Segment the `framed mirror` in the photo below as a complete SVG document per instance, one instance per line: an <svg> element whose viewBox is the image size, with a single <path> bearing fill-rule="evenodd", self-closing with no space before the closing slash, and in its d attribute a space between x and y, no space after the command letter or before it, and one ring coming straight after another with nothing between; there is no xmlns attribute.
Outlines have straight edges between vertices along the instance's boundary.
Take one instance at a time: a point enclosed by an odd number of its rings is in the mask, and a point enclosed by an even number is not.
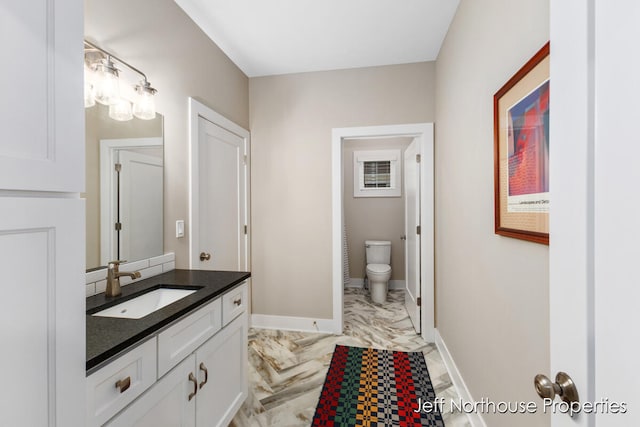
<svg viewBox="0 0 640 427"><path fill-rule="evenodd" d="M82 194L86 201L86 271L104 267L111 260L124 259L130 262L163 254L163 118L159 113L154 120L133 119L128 121L116 121L109 117L107 106L97 104L85 109L86 131L86 193Z"/></svg>

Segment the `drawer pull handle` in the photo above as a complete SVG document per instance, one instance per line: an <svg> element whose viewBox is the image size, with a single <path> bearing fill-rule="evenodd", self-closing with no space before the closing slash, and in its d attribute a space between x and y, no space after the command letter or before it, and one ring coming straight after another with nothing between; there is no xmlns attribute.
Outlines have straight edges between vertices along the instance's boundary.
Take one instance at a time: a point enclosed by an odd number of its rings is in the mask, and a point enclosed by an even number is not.
<svg viewBox="0 0 640 427"><path fill-rule="evenodd" d="M122 380L118 380L115 384L115 387L119 389L120 393L124 393L129 388L131 384L131 380L130 376Z"/></svg>
<svg viewBox="0 0 640 427"><path fill-rule="evenodd" d="M205 377L203 381L199 384L199 388L201 388L207 383L208 379L208 371L204 363L200 363L199 367L204 373Z"/></svg>
<svg viewBox="0 0 640 427"><path fill-rule="evenodd" d="M189 381L193 382L194 386L194 390L193 392L189 394L188 398L189 402L197 393L198 389L198 384L196 379L193 373L190 373L188 379L190 380Z"/></svg>
<svg viewBox="0 0 640 427"><path fill-rule="evenodd" d="M240 306L242 302L242 300L243 299L239 298L233 301L233 302L236 306Z"/></svg>

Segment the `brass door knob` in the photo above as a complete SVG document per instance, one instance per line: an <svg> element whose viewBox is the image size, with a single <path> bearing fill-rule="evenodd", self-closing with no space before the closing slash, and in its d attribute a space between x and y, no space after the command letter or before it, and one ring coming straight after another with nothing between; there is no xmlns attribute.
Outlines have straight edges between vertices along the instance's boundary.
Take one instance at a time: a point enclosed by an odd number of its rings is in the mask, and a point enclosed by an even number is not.
<svg viewBox="0 0 640 427"><path fill-rule="evenodd" d="M199 257L201 261L210 260L211 256L209 253L201 252L201 253Z"/></svg>
<svg viewBox="0 0 640 427"><path fill-rule="evenodd" d="M579 402L579 396L575 384L569 375L563 372L558 372L554 382L544 375L540 374L536 375L534 379L534 384L536 391L541 398L546 399L553 399L558 395L564 402L568 403Z"/></svg>

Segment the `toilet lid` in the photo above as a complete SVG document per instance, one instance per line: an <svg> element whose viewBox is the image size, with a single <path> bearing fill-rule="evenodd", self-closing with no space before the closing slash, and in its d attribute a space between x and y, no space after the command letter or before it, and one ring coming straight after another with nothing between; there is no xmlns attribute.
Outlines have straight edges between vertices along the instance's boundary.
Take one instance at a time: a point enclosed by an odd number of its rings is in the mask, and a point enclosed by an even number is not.
<svg viewBox="0 0 640 427"><path fill-rule="evenodd" d="M366 268L367 268L368 271L375 273L386 273L390 271L391 271L391 267L389 265L385 264L368 264Z"/></svg>

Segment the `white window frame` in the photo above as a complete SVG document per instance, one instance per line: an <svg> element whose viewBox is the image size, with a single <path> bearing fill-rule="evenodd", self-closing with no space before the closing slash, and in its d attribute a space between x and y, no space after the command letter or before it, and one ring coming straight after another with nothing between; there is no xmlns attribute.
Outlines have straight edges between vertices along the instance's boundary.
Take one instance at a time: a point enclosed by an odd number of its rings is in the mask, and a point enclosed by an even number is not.
<svg viewBox="0 0 640 427"><path fill-rule="evenodd" d="M390 150L377 150L353 151L353 169L354 177L353 182L354 186L353 193L353 197L401 197L401 187L402 181L401 176L401 150L397 149ZM372 161L390 161L390 187L386 188L365 188L364 183L364 163Z"/></svg>

